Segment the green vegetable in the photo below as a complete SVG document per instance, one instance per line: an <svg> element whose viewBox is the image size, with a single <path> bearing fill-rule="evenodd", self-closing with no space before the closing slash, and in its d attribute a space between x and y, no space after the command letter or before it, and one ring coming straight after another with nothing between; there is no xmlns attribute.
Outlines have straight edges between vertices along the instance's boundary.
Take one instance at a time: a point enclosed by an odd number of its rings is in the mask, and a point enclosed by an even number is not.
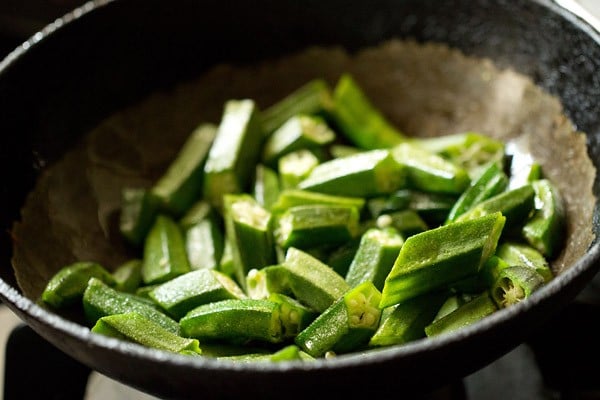
<svg viewBox="0 0 600 400"><path fill-rule="evenodd" d="M362 149L369 150L381 148L389 148L406 140L403 133L389 122L382 112L378 110L352 76L348 74L343 74L338 81L333 91L334 106L332 117L337 127L352 144Z"/></svg>
<svg viewBox="0 0 600 400"><path fill-rule="evenodd" d="M479 272L480 267L494 253L506 219L499 212L478 218L441 226L407 238L385 282L382 292L381 307L387 307L431 291L443 288L454 282Z"/></svg>
<svg viewBox="0 0 600 400"><path fill-rule="evenodd" d="M215 210L206 202L202 201L194 205L179 222L184 232L185 247L191 270L204 269L216 269L220 263L224 248L224 234L222 226L222 221Z"/></svg>
<svg viewBox="0 0 600 400"><path fill-rule="evenodd" d="M344 353L356 350L366 345L379 325L381 314L379 307L380 293L371 282L365 282L351 289L320 314L313 322L296 336L294 343L310 355L314 357L321 357L327 352Z"/></svg>
<svg viewBox="0 0 600 400"><path fill-rule="evenodd" d="M535 270L524 266L511 266L501 270L497 279L491 288L491 294L498 307L504 308L517 303L528 297L545 283L544 277Z"/></svg>
<svg viewBox="0 0 600 400"><path fill-rule="evenodd" d="M291 294L291 290L289 286L289 280L288 271L283 265L271 265L258 269L251 269L248 273L246 280L246 291L249 297L257 299L266 299L272 294L276 293L281 294Z"/></svg>
<svg viewBox="0 0 600 400"><path fill-rule="evenodd" d="M118 266L112 274L115 281L115 289L125 292L134 293L139 288L142 283L142 276L141 272L143 263L141 259L131 259Z"/></svg>
<svg viewBox="0 0 600 400"><path fill-rule="evenodd" d="M213 143L210 149L204 168L203 194L205 199L218 209L223 209L223 195L230 193L239 193L249 188L253 172L260 155L260 148L263 138L263 132L260 122L260 113L254 101L250 99L232 100L226 102L221 120Z"/></svg>
<svg viewBox="0 0 600 400"><path fill-rule="evenodd" d="M201 269L184 274L159 285L151 290L148 295L156 303L169 315L178 320L186 314L190 310L200 305L221 300L230 299L245 298L246 296L240 287L230 278L226 275L216 270L205 269Z"/></svg>
<svg viewBox="0 0 600 400"><path fill-rule="evenodd" d="M218 128L212 124L201 124L191 133L166 171L154 185L151 190L153 195L160 200L161 211L176 216L182 215L202 195L202 182L204 165Z"/></svg>
<svg viewBox="0 0 600 400"><path fill-rule="evenodd" d="M92 332L125 340L133 342L149 347L187 355L198 355L202 353L199 343L197 339L184 338L164 328L152 320L142 315L135 312L116 314L100 318L91 329Z"/></svg>
<svg viewBox="0 0 600 400"><path fill-rule="evenodd" d="M362 152L357 154L324 162L313 168L309 176L298 184L299 189L313 191L335 195L357 197L373 197L379 195L392 193L402 187L405 182L405 175L404 168L394 160L389 150L381 149Z"/></svg>
<svg viewBox="0 0 600 400"><path fill-rule="evenodd" d="M365 204L365 199L361 197L352 197L327 194L297 189L285 189L279 193L277 200L272 207L272 212L276 213L280 213L292 207L296 206L317 204L335 206L350 207L354 207L360 212L363 208Z"/></svg>
<svg viewBox="0 0 600 400"><path fill-rule="evenodd" d="M123 188L121 192L121 208L119 216L119 229L122 236L130 243L135 246L141 245L153 223L159 207L159 200L148 190L141 188Z"/></svg>
<svg viewBox="0 0 600 400"><path fill-rule="evenodd" d="M315 311L307 307L292 297L279 293L271 293L267 299L278 304L279 304L280 319L282 324L284 338L294 339L298 333L307 327L319 314Z"/></svg>
<svg viewBox="0 0 600 400"><path fill-rule="evenodd" d="M280 180L280 187L283 189L296 188L301 181L305 179L320 162L319 158L312 152L306 149L302 149L287 154L278 159L278 168Z"/></svg>
<svg viewBox="0 0 600 400"><path fill-rule="evenodd" d="M529 245L512 241L508 241L499 245L497 249L496 255L501 258L507 263L512 266L524 266L534 270L544 277L545 282L549 282L553 277L554 275L546 258L538 251Z"/></svg>
<svg viewBox="0 0 600 400"><path fill-rule="evenodd" d="M449 213L456 201L456 197L446 194L425 192L412 189L401 189L389 195L380 212L383 214L388 214L397 211L411 210L415 212L423 219L426 224L433 226L442 224L446 219Z"/></svg>
<svg viewBox="0 0 600 400"><path fill-rule="evenodd" d="M143 257L142 276L144 284L149 285L163 282L190 271L190 266L187 256L184 238L179 226L172 218L165 215L158 215L145 240Z"/></svg>
<svg viewBox="0 0 600 400"><path fill-rule="evenodd" d="M361 237L361 241L354 258L345 277L348 284L352 287L357 286L363 282L368 281L372 282L378 290L383 290L384 282L392 267L397 257L404 242L403 237L393 228L387 228L383 229L371 228L364 233Z"/></svg>
<svg viewBox="0 0 600 400"><path fill-rule="evenodd" d="M114 278L104 267L97 263L93 262L76 262L61 268L48 282L41 296L43 302L56 308L63 308L80 302L88 283L89 279L93 277L99 279L109 285L113 286L117 283Z"/></svg>
<svg viewBox="0 0 600 400"><path fill-rule="evenodd" d="M280 317L279 305L272 301L260 299L228 299L201 305L188 312L179 322L182 336L194 338L201 340L205 339L220 340L236 343L242 343L248 341L256 341L274 343L279 343L284 339Z"/></svg>
<svg viewBox="0 0 600 400"><path fill-rule="evenodd" d="M255 177L252 195L261 206L266 209L269 210L277 200L279 196L281 188L280 187L279 176L276 171L262 164L257 164L255 171Z"/></svg>
<svg viewBox="0 0 600 400"><path fill-rule="evenodd" d="M429 229L428 225L420 216L417 212L411 209L406 210L396 211L379 215L376 220L376 228L383 229L390 227L395 229L406 237L423 232Z"/></svg>

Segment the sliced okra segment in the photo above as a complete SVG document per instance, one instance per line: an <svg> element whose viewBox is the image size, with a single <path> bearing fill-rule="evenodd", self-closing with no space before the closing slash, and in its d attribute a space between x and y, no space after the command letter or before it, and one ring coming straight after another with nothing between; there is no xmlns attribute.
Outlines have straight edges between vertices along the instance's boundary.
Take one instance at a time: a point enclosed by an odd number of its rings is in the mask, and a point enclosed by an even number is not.
<svg viewBox="0 0 600 400"><path fill-rule="evenodd" d="M469 171L469 175L473 178L480 175L482 169L492 162L496 162L503 166L506 156L506 146L503 142L477 132L462 132L460 133L428 138L415 138L412 143L420 146L431 152L437 153L445 158Z"/></svg>
<svg viewBox="0 0 600 400"><path fill-rule="evenodd" d="M428 226L432 226L442 224L446 219L457 199L455 196L441 193L433 193L410 189L401 189L389 195L385 204L381 210L381 214L389 214L396 211L411 210L415 211L425 222Z"/></svg>
<svg viewBox="0 0 600 400"><path fill-rule="evenodd" d="M148 285L161 283L190 271L190 265L187 256L184 237L180 227L172 218L166 215L161 214L156 217L156 219L145 240L144 247L142 271L142 277L144 284Z"/></svg>
<svg viewBox="0 0 600 400"><path fill-rule="evenodd" d="M406 171L408 184L415 189L427 192L438 193L461 194L470 184L470 178L468 172L463 168L434 153L428 151L418 146L413 145L409 143L403 143L394 147L391 152L396 162L403 166Z"/></svg>
<svg viewBox="0 0 600 400"><path fill-rule="evenodd" d="M382 229L372 228L366 231L361 237L360 244L345 276L346 281L351 287L355 287L363 282L368 281L372 282L378 290L382 290L384 282L392 267L397 257L404 242L404 239L395 228L386 228Z"/></svg>
<svg viewBox="0 0 600 400"><path fill-rule="evenodd" d="M257 164L255 170L255 175L254 184L252 190L252 194L253 196L261 206L268 210L274 205L279 197L281 189L279 175L275 170L263 164Z"/></svg>
<svg viewBox="0 0 600 400"><path fill-rule="evenodd" d="M346 276L346 275L360 245L361 236L358 236L332 250L330 250L325 263L341 276Z"/></svg>
<svg viewBox="0 0 600 400"><path fill-rule="evenodd" d="M459 216L455 221L462 221L497 212L501 212L506 218L506 223L505 230L510 231L517 228L521 228L534 209L534 203L535 193L533 187L529 184L518 188L502 192L483 201L476 205L468 211Z"/></svg>
<svg viewBox="0 0 600 400"><path fill-rule="evenodd" d="M508 177L504 172L501 165L497 162L493 162L484 170L460 196L450 211L445 222L446 223L452 222L479 203L504 191L508 184Z"/></svg>
<svg viewBox="0 0 600 400"><path fill-rule="evenodd" d="M101 265L95 262L79 261L62 267L58 272L53 275L46 285L41 297L43 302L56 308L63 308L80 302L89 281L92 277L99 279L109 285L114 286L116 282L113 276Z"/></svg>
<svg viewBox="0 0 600 400"><path fill-rule="evenodd" d="M210 212L203 218L197 218L193 224L189 224L184 230L184 234L185 246L189 263L192 270L203 269L215 269L219 266L223 252L224 246L224 235L221 218L214 212Z"/></svg>
<svg viewBox="0 0 600 400"><path fill-rule="evenodd" d="M142 285L142 273L141 273L143 262L141 259L131 259L118 266L112 273L115 283L115 289L125 292L133 293Z"/></svg>
<svg viewBox="0 0 600 400"><path fill-rule="evenodd" d="M505 217L500 213L495 213L478 218L441 226L407 238L385 282L382 292L381 307L387 307L393 305L425 293L443 288L461 279L477 274L483 264L495 251L505 223Z"/></svg>
<svg viewBox="0 0 600 400"><path fill-rule="evenodd" d="M359 148L366 150L391 147L406 140L405 135L387 119L385 115L379 110L350 74L345 74L340 77L333 91L334 106L332 116L334 123L347 139L353 144Z"/></svg>
<svg viewBox="0 0 600 400"><path fill-rule="evenodd" d="M275 362L297 360L308 360L315 359L302 351L298 346L291 344L280 349L272 353L254 353L237 355L221 356L217 359L244 363L259 362Z"/></svg>
<svg viewBox="0 0 600 400"><path fill-rule="evenodd" d="M251 269L248 273L246 280L246 292L250 298L261 299L267 299L271 294L276 293L290 295L291 291L289 283L288 270L281 265L276 264L257 269Z"/></svg>
<svg viewBox="0 0 600 400"><path fill-rule="evenodd" d="M532 156L527 147L530 145L521 140L508 142L506 151L510 158L509 173L509 189L513 189L532 183L532 182L541 178L541 166Z"/></svg>
<svg viewBox="0 0 600 400"><path fill-rule="evenodd" d="M298 188L306 190L336 195L356 197L373 197L385 194L390 194L399 189L405 184L405 172L403 167L395 161L388 149L380 149L362 152L342 158L337 158L321 163L312 170L308 177L298 184Z"/></svg>
<svg viewBox="0 0 600 400"><path fill-rule="evenodd" d="M99 319L91 329L92 332L140 344L152 348L188 355L197 355L202 354L198 339L184 338L168 330L164 329L161 325L146 317L136 312L128 312L130 313L117 314L106 316Z"/></svg>
<svg viewBox="0 0 600 400"><path fill-rule="evenodd" d="M98 279L91 278L85 291L83 297L83 306L86 319L92 326L101 318L105 316L133 312L140 314L152 320L157 323L165 329L175 334L179 334L179 327L178 323L163 312L154 304L148 300L132 294L118 291L108 286Z"/></svg>
<svg viewBox="0 0 600 400"><path fill-rule="evenodd" d="M546 257L551 258L555 256L560 248L560 244L564 240L565 214L565 209L563 200L555 186L548 179L543 179L532 182L535 193L535 212L531 218L526 222L522 229L523 236L528 243L539 251Z"/></svg>
<svg viewBox="0 0 600 400"><path fill-rule="evenodd" d="M201 269L184 274L159 285L149 292L149 297L164 310L169 315L177 320L184 316L190 310L202 304L228 299L246 298L245 294L235 281L226 275L216 270L205 269Z"/></svg>
<svg viewBox="0 0 600 400"><path fill-rule="evenodd" d="M518 265L527 267L534 270L544 277L545 282L548 282L555 276L546 258L536 249L526 244L509 241L501 244L497 247L496 255L512 266Z"/></svg>
<svg viewBox="0 0 600 400"><path fill-rule="evenodd" d="M453 294L446 298L437 311L432 321L430 322L434 322L443 317L449 314L457 309L467 301L459 294Z"/></svg>
<svg viewBox="0 0 600 400"><path fill-rule="evenodd" d="M224 239L224 243L223 252L219 263L218 270L231 277L235 277L235 262L233 256L233 250L232 246L230 242L225 235Z"/></svg>
<svg viewBox="0 0 600 400"><path fill-rule="evenodd" d="M279 158L278 163L278 169L280 180L280 187L283 189L296 188L300 182L305 179L320 162L320 160L312 151L305 149L301 149L287 154Z"/></svg>
<svg viewBox="0 0 600 400"><path fill-rule="evenodd" d="M335 206L343 206L356 207L359 212L362 211L365 204L365 199L361 197L343 196L332 194L328 194L298 189L285 189L280 192L276 202L273 205L271 209L273 213L280 213L294 206L317 204Z"/></svg>
<svg viewBox="0 0 600 400"><path fill-rule="evenodd" d="M148 302L153 305L157 304L149 297L149 293L155 288L159 286L161 284L153 284L151 285L144 285L137 288L135 292L136 298L147 301Z"/></svg>
<svg viewBox="0 0 600 400"><path fill-rule="evenodd" d="M269 135L291 118L299 114L310 115L315 115L328 114L333 105L332 93L330 87L327 82L321 79L313 79L270 106L264 109L261 114L261 121L265 134Z"/></svg>
<svg viewBox="0 0 600 400"><path fill-rule="evenodd" d="M431 337L437 335L454 331L477 322L485 317L490 315L499 309L488 291L486 291L469 301L461 305L455 310L436 320L424 328L425 333L427 337Z"/></svg>
<svg viewBox="0 0 600 400"><path fill-rule="evenodd" d="M362 150L354 146L336 143L332 143L328 148L330 156L333 158L339 158L348 156L356 154L362 151Z"/></svg>
<svg viewBox="0 0 600 400"><path fill-rule="evenodd" d="M205 339L226 341L236 343L251 341L278 343L283 340L283 335L280 317L279 305L271 301L262 299L248 299L230 299L213 302L198 306L187 313L179 322L182 336L194 338L201 340Z"/></svg>
<svg viewBox="0 0 600 400"><path fill-rule="evenodd" d="M289 153L304 149L308 150L321 148L329 144L335 140L336 136L334 130L333 132L322 117L313 115L302 114L298 114L289 119L269 136L263 145L262 162L271 167L275 167L280 158Z"/></svg>
<svg viewBox="0 0 600 400"><path fill-rule="evenodd" d="M422 217L415 211L411 209L406 210L396 211L379 215L376 219L376 227L382 229L390 227L395 229L406 237L423 232L429 229L428 225Z"/></svg>
<svg viewBox="0 0 600 400"><path fill-rule="evenodd" d="M279 293L271 293L267 299L280 305L280 316L283 332L283 338L294 338L297 334L308 326L319 314L315 311L308 307L307 307L292 297Z"/></svg>
<svg viewBox="0 0 600 400"><path fill-rule="evenodd" d="M517 303L529 297L531 294L544 285L545 281L543 276L533 269L518 265L520 266L511 266L500 271L497 279L491 288L491 295L499 308L504 308Z"/></svg>
<svg viewBox="0 0 600 400"><path fill-rule="evenodd" d="M370 347L385 346L403 344L421 338L425 336L424 328L432 322L445 299L447 295L443 292L436 292L418 297L396 305L385 308L382 312L380 324L368 343Z"/></svg>
<svg viewBox="0 0 600 400"><path fill-rule="evenodd" d="M229 193L240 193L249 188L254 170L260 155L260 148L263 138L263 132L260 122L260 113L254 101L250 99L232 100L226 102L221 120L215 138L211 147L204 166L203 193L205 199L218 209L222 210L223 195Z"/></svg>
<svg viewBox="0 0 600 400"><path fill-rule="evenodd" d="M271 213L265 209L249 194L242 193L240 194L229 194L224 196L225 214L225 232L232 249L234 273L234 277L240 286L245 290L247 273L253 268L261 268L275 263L275 251L272 230Z"/></svg>
<svg viewBox="0 0 600 400"><path fill-rule="evenodd" d="M323 312L326 309L334 302L346 293L350 287L344 279L327 265L302 250L290 246L286 253L285 259L282 265L287 269L289 286L295 298L306 305L319 312Z"/></svg>
<svg viewBox="0 0 600 400"><path fill-rule="evenodd" d="M160 200L161 211L175 216L179 216L186 212L192 204L200 198L202 193L202 184L204 165L211 146L216 136L217 128L214 124L200 124L189 136L165 172L152 187L151 191Z"/></svg>
<svg viewBox="0 0 600 400"><path fill-rule="evenodd" d="M276 218L275 226L273 231L277 244L284 249L291 247L306 249L320 245L340 245L357 236L359 231L359 224L360 216L356 207L321 205L292 206Z"/></svg>
<svg viewBox="0 0 600 400"><path fill-rule="evenodd" d="M381 295L372 283L367 281L349 290L324 311L307 327L295 337L294 343L307 353L313 357L321 357L330 351L339 354L356 350L365 346L378 327L380 321L381 313L379 306Z"/></svg>
<svg viewBox="0 0 600 400"><path fill-rule="evenodd" d="M123 188L121 195L121 207L119 217L119 229L122 236L131 244L138 246L142 245L145 238L154 221L159 209L159 201L149 190L142 188Z"/></svg>
<svg viewBox="0 0 600 400"><path fill-rule="evenodd" d="M488 288L492 286L496 281L499 276L499 272L511 265L497 255L492 255L484 264L481 269L479 274L480 280L486 284ZM501 243L497 248L497 252L502 245Z"/></svg>
<svg viewBox="0 0 600 400"><path fill-rule="evenodd" d="M189 207L183 216L179 219L178 223L184 231L192 227L197 224L197 223L209 218L218 221L219 215L216 209L203 199L196 202Z"/></svg>

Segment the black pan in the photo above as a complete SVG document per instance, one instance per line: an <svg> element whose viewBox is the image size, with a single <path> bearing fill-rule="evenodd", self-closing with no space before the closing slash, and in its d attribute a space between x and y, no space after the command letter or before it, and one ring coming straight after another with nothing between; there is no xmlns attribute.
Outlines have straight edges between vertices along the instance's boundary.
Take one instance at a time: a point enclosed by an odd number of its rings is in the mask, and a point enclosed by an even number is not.
<svg viewBox="0 0 600 400"><path fill-rule="evenodd" d="M233 365L203 358L193 359L157 351L88 333L88 328L45 310L21 293L11 265L12 241L9 232L38 176L84 134L108 115L157 90L191 78L221 62L244 64L297 51L312 45L339 45L351 52L393 38L410 38L419 42L432 41L445 43L475 57L488 57L501 67L510 67L532 78L540 87L559 97L569 118L587 135L588 154L597 169L600 164L600 35L592 26L550 0L428 0L388 0L359 2L308 0L302 2L257 0L252 2L119 0L91 2L47 27L13 52L0 65L0 181L1 265L0 298L27 324L62 351L103 374L141 390L165 398L235 398L242 396L261 398L300 398L325 392L349 396L380 394L400 395L409 391L431 390L477 370L520 344L526 336L570 303L597 272L600 247L594 239L586 253L527 301L502 311L455 334L380 351L303 364ZM600 215L597 202L588 228L598 237ZM597 177L592 191L599 194Z"/></svg>

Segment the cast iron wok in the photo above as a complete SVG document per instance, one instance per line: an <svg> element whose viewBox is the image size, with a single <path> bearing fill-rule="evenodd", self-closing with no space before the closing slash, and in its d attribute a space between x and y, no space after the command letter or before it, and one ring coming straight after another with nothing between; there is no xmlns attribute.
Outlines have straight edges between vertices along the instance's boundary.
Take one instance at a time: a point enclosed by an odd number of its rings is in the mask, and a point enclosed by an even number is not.
<svg viewBox="0 0 600 400"><path fill-rule="evenodd" d="M454 334L381 351L300 364L239 365L172 355L88 333L88 329L45 310L20 293L11 266L11 237L7 234L35 180L45 166L58 159L81 135L109 114L162 87L167 87L219 62L251 63L268 56L285 54L312 45L341 45L351 51L394 37L445 43L470 55L488 57L501 66L509 66L531 77L538 85L560 98L568 116L587 136L588 152L596 168L600 167L600 35L591 26L549 0L367 1L256 1L252 2L115 0L90 3L48 26L7 57L0 65L0 156L1 220L2 227L0 296L5 303L36 332L73 358L110 377L163 398L230 398L244 396L263 398L298 398L324 392L350 396L430 390L475 371L521 343L527 335L572 301L598 271L599 245L594 241L583 257L530 299ZM596 203L591 228L598 237L600 212ZM593 193L600 194L596 180Z"/></svg>

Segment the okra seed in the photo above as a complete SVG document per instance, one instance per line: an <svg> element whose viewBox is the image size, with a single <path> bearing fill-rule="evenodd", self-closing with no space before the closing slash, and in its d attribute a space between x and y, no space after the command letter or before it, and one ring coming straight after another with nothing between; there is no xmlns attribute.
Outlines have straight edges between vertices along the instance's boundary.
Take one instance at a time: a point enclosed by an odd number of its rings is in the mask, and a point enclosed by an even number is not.
<svg viewBox="0 0 600 400"><path fill-rule="evenodd" d="M350 324L354 326L356 326L360 324L360 316L356 315L351 315L350 318Z"/></svg>
<svg viewBox="0 0 600 400"><path fill-rule="evenodd" d="M300 322L300 317L298 312L294 310L291 310L289 314L289 319L292 323L297 324Z"/></svg>
<svg viewBox="0 0 600 400"><path fill-rule="evenodd" d="M387 228L388 227L392 225L393 220L391 216L387 214L386 214L379 216L376 220L376 226L381 229Z"/></svg>
<svg viewBox="0 0 600 400"><path fill-rule="evenodd" d="M374 323L376 318L375 317L372 313L365 313L363 317L363 321L364 325L368 326L372 326Z"/></svg>

